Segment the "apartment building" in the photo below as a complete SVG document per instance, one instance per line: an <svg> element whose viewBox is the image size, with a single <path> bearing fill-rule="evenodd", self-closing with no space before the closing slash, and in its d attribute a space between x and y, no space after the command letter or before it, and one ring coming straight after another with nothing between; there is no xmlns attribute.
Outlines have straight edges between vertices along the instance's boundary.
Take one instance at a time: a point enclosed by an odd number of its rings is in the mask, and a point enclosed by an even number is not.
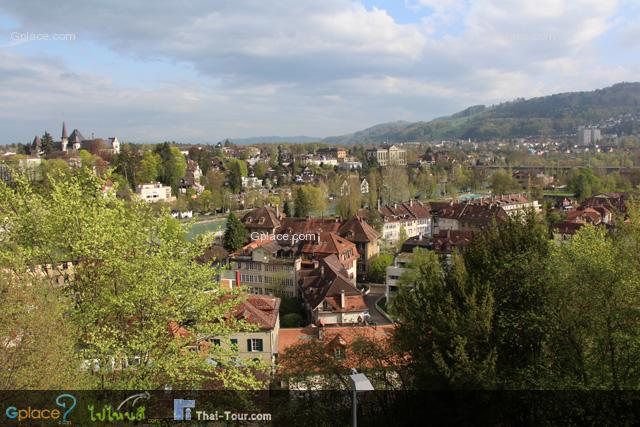
<svg viewBox="0 0 640 427"><path fill-rule="evenodd" d="M242 285L249 293L259 295L273 295L293 297L298 297L297 279L301 268L301 257L297 255L294 248L279 245L275 240L259 240L250 243L237 252L231 255L229 267L224 278L232 281L232 286Z"/></svg>
<svg viewBox="0 0 640 427"><path fill-rule="evenodd" d="M170 186L165 186L158 182L154 182L156 183L151 183L138 185L137 189L137 193L139 197L143 200L147 202L170 202L175 200L175 197L172 196L172 190Z"/></svg>
<svg viewBox="0 0 640 427"><path fill-rule="evenodd" d="M395 145L383 145L382 147L375 149L367 150L366 155L369 160L375 160L379 166L385 167L388 166L406 166L407 160L406 150L403 149Z"/></svg>
<svg viewBox="0 0 640 427"><path fill-rule="evenodd" d="M392 244L398 241L402 229L404 229L407 237L417 236L422 234L426 235L430 235L431 231L431 216L429 204L416 200L410 200L406 202L395 203L377 208L383 223L382 239Z"/></svg>

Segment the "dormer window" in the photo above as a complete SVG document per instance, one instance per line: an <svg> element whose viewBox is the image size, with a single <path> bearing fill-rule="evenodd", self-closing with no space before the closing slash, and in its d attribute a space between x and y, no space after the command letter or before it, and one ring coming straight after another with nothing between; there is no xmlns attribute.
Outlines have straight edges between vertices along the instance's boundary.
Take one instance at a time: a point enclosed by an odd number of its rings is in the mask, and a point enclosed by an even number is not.
<svg viewBox="0 0 640 427"><path fill-rule="evenodd" d="M335 348L333 352L336 359L344 359L345 357L345 350L343 347L339 346Z"/></svg>

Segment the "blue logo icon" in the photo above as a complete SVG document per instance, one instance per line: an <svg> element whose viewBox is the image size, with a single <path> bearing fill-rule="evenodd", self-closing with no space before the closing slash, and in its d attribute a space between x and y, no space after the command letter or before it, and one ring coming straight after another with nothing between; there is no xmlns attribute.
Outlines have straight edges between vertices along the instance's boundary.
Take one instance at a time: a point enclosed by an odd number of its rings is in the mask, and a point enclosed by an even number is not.
<svg viewBox="0 0 640 427"><path fill-rule="evenodd" d="M195 400L174 399L174 420L179 421L187 421L191 420L191 410L195 408Z"/></svg>
<svg viewBox="0 0 640 427"><path fill-rule="evenodd" d="M63 415L63 422L66 422L68 414L74 409L77 403L76 399L73 395L69 394L60 394L56 399L56 404L66 410ZM68 402L64 402L65 399L70 401Z"/></svg>

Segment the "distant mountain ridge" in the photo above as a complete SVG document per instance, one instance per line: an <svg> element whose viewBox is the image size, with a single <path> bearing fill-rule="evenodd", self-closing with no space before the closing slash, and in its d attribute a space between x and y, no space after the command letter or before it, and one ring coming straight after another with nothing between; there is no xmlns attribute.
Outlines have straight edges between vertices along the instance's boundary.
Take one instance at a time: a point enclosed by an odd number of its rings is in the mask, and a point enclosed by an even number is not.
<svg viewBox="0 0 640 427"><path fill-rule="evenodd" d="M317 137L303 136L255 136L257 137L235 138L229 138L230 141L237 144L245 144L249 145L253 144L270 143L304 143L320 141L322 138Z"/></svg>
<svg viewBox="0 0 640 427"><path fill-rule="evenodd" d="M528 99L519 99L492 106L476 105L449 116L437 118L427 122L408 122L400 121L380 124L351 134L326 138L322 142L341 144L422 141L449 139L481 139L538 136L546 135L550 136L575 132L576 126L592 123L622 114L640 112L640 82L622 82L609 87L592 91L570 92Z"/></svg>

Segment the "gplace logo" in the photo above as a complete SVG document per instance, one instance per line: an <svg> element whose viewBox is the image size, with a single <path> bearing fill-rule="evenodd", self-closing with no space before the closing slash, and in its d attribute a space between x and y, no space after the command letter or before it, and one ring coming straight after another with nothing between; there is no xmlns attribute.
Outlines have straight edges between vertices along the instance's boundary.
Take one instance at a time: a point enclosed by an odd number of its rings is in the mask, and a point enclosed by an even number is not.
<svg viewBox="0 0 640 427"><path fill-rule="evenodd" d="M73 395L66 393L56 396L55 404L61 408L62 410L54 408L36 408L29 406L25 408L13 406L7 407L5 414L8 419L21 421L26 420L58 420L62 417L62 422L66 422L69 414L75 407L77 403L76 399Z"/></svg>
<svg viewBox="0 0 640 427"><path fill-rule="evenodd" d="M179 421L188 421L192 419L191 416L192 409L196 408L195 407L195 400L178 399L174 399L174 420Z"/></svg>

